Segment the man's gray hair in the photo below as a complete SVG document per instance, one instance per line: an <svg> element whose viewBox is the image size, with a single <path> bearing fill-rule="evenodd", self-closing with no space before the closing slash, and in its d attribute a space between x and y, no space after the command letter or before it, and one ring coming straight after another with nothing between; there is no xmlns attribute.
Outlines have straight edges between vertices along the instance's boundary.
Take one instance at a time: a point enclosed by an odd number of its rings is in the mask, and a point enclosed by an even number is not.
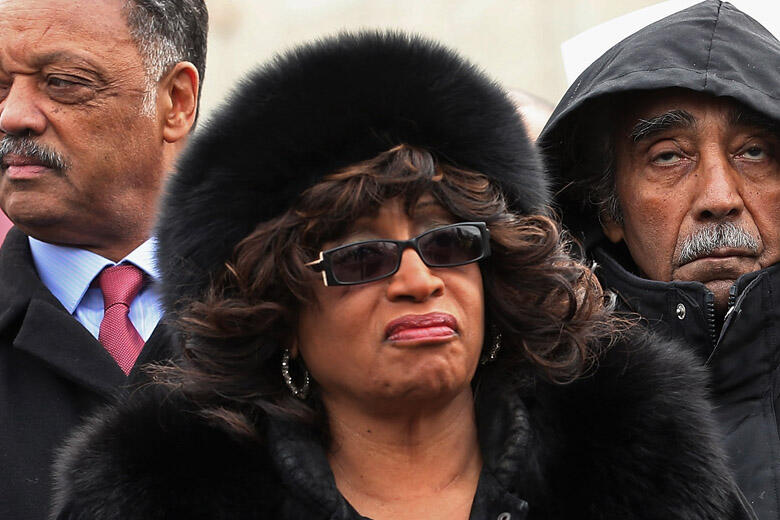
<svg viewBox="0 0 780 520"><path fill-rule="evenodd" d="M602 174L593 178L592 185L593 186L588 196L590 203L595 206L600 220L606 217L619 224L623 223L623 214L621 209L616 187L615 155L614 146L611 135L604 134L600 137L604 140L602 147L605 151L597 162L601 166L600 170Z"/></svg>
<svg viewBox="0 0 780 520"><path fill-rule="evenodd" d="M154 107L155 90L153 86L177 63L184 61L191 62L197 70L202 84L205 73L208 25L208 12L204 0L125 0L124 9L130 33L136 44L143 60L150 85L149 99L145 99L145 108Z"/></svg>

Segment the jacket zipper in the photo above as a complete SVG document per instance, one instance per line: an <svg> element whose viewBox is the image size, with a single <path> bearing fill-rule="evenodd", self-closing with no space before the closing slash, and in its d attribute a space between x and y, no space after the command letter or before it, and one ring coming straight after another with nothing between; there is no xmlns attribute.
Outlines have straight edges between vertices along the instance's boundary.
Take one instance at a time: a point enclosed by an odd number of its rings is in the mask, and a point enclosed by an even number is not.
<svg viewBox="0 0 780 520"><path fill-rule="evenodd" d="M732 311L736 302L737 292L737 288L735 283L729 288L729 295L726 316Z"/></svg>
<svg viewBox="0 0 780 520"><path fill-rule="evenodd" d="M708 293L706 300L706 318L712 349L710 355L705 364L709 365L712 358L716 351L719 338L717 334L714 304L714 294ZM730 287L726 313L725 313L722 327L725 327L730 314L733 310L735 306L737 297L737 288L736 283Z"/></svg>
<svg viewBox="0 0 780 520"><path fill-rule="evenodd" d="M715 311L714 306L714 295L710 291L706 296L706 320L712 348L711 352L713 353L717 345L718 336L717 338Z"/></svg>

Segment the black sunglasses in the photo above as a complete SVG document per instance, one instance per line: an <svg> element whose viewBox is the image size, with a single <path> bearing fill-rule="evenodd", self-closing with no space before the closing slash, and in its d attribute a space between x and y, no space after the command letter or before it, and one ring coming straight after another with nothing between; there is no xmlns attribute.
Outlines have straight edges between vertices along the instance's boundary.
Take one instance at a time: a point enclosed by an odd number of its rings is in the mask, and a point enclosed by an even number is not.
<svg viewBox="0 0 780 520"><path fill-rule="evenodd" d="M489 232L484 222L462 222L432 229L409 240L397 240L381 239L356 242L320 252L319 259L305 264L316 271L322 273L325 286L350 285L366 283L382 279L391 276L397 272L400 266L403 251L408 248L413 248L428 267L454 267L478 261L490 255Z"/></svg>

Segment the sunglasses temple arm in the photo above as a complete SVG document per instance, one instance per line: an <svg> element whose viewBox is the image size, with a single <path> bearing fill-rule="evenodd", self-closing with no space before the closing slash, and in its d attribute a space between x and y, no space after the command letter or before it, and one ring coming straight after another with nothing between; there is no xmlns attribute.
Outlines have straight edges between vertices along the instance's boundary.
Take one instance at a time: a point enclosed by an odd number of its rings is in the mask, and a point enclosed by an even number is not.
<svg viewBox="0 0 780 520"><path fill-rule="evenodd" d="M327 273L325 268L324 259L321 251L320 253L320 257L316 260L303 264L316 272L320 272L321 273L324 285L327 287L329 286L328 281Z"/></svg>
<svg viewBox="0 0 780 520"><path fill-rule="evenodd" d="M304 264L304 266L308 267L317 272L323 272L325 268L323 252L321 251L319 255L318 259L312 261Z"/></svg>

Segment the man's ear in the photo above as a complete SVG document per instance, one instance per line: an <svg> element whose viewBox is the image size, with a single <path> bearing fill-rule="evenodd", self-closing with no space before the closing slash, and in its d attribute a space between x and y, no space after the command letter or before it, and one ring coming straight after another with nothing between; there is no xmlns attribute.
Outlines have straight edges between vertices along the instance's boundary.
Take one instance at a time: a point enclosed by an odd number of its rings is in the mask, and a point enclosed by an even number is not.
<svg viewBox="0 0 780 520"><path fill-rule="evenodd" d="M624 233L623 224L617 222L610 216L604 213L602 213L600 217L600 221L603 232L610 241L614 243L618 243L624 239Z"/></svg>
<svg viewBox="0 0 780 520"><path fill-rule="evenodd" d="M174 67L160 82L160 98L157 103L160 108L163 127L163 137L166 142L175 143L188 135L195 121L198 105L199 77L198 72L194 65L188 62L179 62Z"/></svg>

